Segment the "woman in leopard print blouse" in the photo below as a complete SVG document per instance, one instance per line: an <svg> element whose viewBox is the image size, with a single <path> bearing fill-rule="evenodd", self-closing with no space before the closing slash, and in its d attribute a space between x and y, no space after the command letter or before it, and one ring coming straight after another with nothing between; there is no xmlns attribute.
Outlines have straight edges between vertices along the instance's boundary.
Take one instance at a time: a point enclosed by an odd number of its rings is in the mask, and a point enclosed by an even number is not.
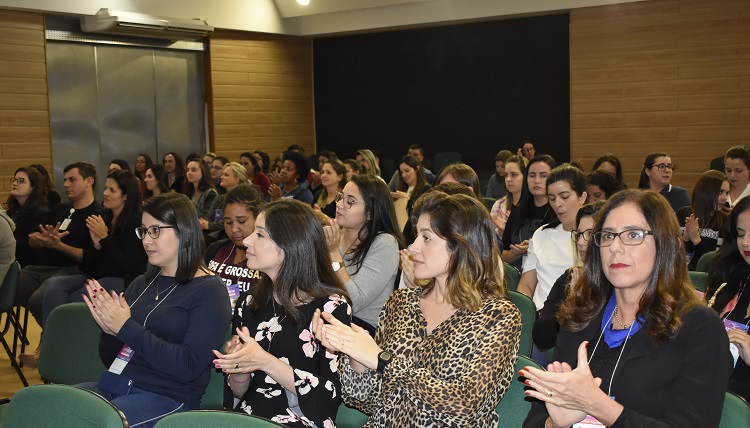
<svg viewBox="0 0 750 428"><path fill-rule="evenodd" d="M329 350L344 353L340 369L343 399L348 404L370 415L366 427L402 426L419 427L457 427L461 426L496 427L499 419L495 407L506 391L512 379L521 330L521 317L514 305L506 298L501 265L494 240L494 227L487 211L477 200L463 195L447 195L441 192L431 192L418 200L413 212L417 222L417 238L411 249L414 258L415 276L421 283L421 288L399 290L392 294L380 316L374 341L357 325L347 326L325 313L317 312L313 320L314 333Z"/></svg>

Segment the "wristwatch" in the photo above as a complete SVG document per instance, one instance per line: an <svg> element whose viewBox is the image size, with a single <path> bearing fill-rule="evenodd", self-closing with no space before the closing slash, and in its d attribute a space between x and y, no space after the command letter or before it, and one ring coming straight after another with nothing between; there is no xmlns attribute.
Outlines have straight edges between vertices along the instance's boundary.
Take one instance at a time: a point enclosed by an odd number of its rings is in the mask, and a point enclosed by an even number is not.
<svg viewBox="0 0 750 428"><path fill-rule="evenodd" d="M386 351L381 351L378 355L378 363L376 371L382 374L388 364L392 362L393 358L393 356L390 352Z"/></svg>
<svg viewBox="0 0 750 428"><path fill-rule="evenodd" d="M337 261L333 261L332 264L332 268L334 272L338 272L341 269L342 265L341 263Z"/></svg>

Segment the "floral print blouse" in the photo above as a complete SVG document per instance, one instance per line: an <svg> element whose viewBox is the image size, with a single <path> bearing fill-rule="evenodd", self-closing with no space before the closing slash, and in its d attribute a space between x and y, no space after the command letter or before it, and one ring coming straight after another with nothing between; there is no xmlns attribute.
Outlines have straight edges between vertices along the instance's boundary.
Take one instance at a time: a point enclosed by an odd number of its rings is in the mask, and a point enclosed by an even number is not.
<svg viewBox="0 0 750 428"><path fill-rule="evenodd" d="M252 373L248 390L238 406L239 410L286 425L297 427L333 428L336 415L340 403L339 356L328 352L312 335L311 320L316 309L330 313L343 323L349 325L351 321L351 307L343 297L338 295L315 299L299 307L302 311L305 321L301 328L297 326L293 318L287 314L283 307L270 301L258 313L254 313L249 306L252 296L247 292L238 297L232 329L246 327L261 347L292 367L296 394L292 394L264 372L258 371Z"/></svg>
<svg viewBox="0 0 750 428"><path fill-rule="evenodd" d="M514 304L507 299L485 298L481 308L474 312L464 309L459 310L428 333L427 324L420 307L421 288L399 289L390 296L380 316L375 339L381 348L393 354L395 358L381 374L371 370L359 374L351 368L348 357L344 356L341 369L341 380L343 399L348 406L358 408L370 416L365 427L466 427L496 428L499 417L495 408L512 381L521 332L521 316Z"/></svg>

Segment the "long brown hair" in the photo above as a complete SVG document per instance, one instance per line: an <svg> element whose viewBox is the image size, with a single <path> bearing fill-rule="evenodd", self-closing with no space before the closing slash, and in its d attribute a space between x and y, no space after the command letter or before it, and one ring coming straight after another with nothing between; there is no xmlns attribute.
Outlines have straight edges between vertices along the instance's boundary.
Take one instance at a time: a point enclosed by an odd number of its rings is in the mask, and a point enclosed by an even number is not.
<svg viewBox="0 0 750 428"><path fill-rule="evenodd" d="M448 195L440 191L433 191L425 194L417 200L413 210L413 216L429 215L431 230L446 241L450 256L447 281L448 299L452 305L474 311L481 309L483 297L506 298L506 291L503 268L495 241L494 225L485 206L476 199L462 194ZM435 282L434 278L421 284L425 294L433 289Z"/></svg>
<svg viewBox="0 0 750 428"><path fill-rule="evenodd" d="M667 201L660 195L650 191L624 190L614 195L600 211L593 232L601 232L604 221L614 209L627 204L634 204L641 212L653 233L656 247L656 258L650 280L640 299L638 313L646 319L646 333L660 343L677 335L682 323L682 318L693 306L701 304L690 282L687 270L687 260L677 219ZM606 277L603 270L601 252L591 239L584 265L583 273L560 308L557 318L562 327L570 331L580 331L589 325L601 312L614 290L613 286Z"/></svg>
<svg viewBox="0 0 750 428"><path fill-rule="evenodd" d="M282 199L264 206L260 211L265 217L266 229L271 238L285 255L274 284L266 274L262 275L261 283L250 291L253 297L250 307L256 313L273 298L274 291L279 303L301 328L304 321L302 311L294 304L307 298L318 298L338 294L351 301L341 280L333 271L329 252L320 250L327 247L322 226L315 216L310 206L292 199Z"/></svg>

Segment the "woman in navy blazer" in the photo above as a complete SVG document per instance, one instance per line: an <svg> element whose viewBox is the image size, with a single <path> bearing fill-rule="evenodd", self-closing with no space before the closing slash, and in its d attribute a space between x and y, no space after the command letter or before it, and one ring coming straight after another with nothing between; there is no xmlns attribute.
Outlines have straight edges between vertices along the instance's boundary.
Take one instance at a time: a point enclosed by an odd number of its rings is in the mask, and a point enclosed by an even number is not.
<svg viewBox="0 0 750 428"><path fill-rule="evenodd" d="M553 358L546 371L526 367L521 372L530 388L526 394L536 399L523 427L547 428L600 426L594 420L611 427L718 427L725 393L732 364L727 336L717 315L699 301L690 283L686 268L687 263L676 218L666 200L654 192L627 190L617 194L604 206L590 242L582 276L558 312L561 329Z"/></svg>

